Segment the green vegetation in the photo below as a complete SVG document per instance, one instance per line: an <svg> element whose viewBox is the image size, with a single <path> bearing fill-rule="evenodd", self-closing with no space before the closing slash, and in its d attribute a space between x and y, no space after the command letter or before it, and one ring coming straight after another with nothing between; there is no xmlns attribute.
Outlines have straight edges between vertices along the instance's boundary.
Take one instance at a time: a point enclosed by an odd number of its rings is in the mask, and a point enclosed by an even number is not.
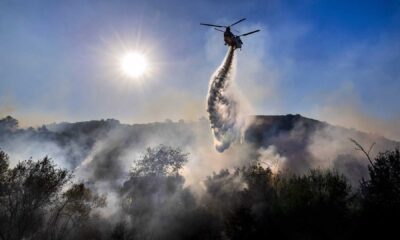
<svg viewBox="0 0 400 240"><path fill-rule="evenodd" d="M48 157L38 161L24 161L10 168L7 154L0 150L0 239L6 240L17 239L265 239L269 238L290 239L321 239L382 238L396 233L396 221L400 216L400 154L399 149L382 153L372 160L369 169L369 178L361 181L359 189L352 189L346 178L339 173L331 170L315 169L304 175L299 176L286 173L273 174L270 169L256 165L238 168L233 171L223 170L208 177L203 183L205 191L201 196L196 196L184 183L184 178L178 172L186 162L188 155L180 150L165 146L147 149L143 156L136 161L129 177L118 190L118 211L111 216L104 216L98 210L107 205L105 196L101 196L83 183L74 183L72 175L66 170L57 168Z"/></svg>

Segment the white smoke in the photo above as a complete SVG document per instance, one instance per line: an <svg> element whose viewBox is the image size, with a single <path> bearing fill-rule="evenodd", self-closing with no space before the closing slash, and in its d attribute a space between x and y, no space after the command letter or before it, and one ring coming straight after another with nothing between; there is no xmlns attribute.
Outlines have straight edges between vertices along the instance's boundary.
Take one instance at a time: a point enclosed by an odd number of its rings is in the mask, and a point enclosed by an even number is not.
<svg viewBox="0 0 400 240"><path fill-rule="evenodd" d="M222 152L228 148L234 142L239 139L242 131L243 131L244 121L241 120L239 109L239 102L236 95L231 87L234 76L235 65L234 56L234 49L230 47L222 64L213 75L210 80L208 97L207 98L207 111L209 114L209 118L214 138L214 144L216 149L220 152Z"/></svg>
<svg viewBox="0 0 400 240"><path fill-rule="evenodd" d="M257 151L260 156L259 155L258 161L261 165L262 166L266 168L270 168L273 173L277 173L284 168L287 159L285 156L281 156L277 151L277 148L273 145L271 145L266 148L261 148Z"/></svg>

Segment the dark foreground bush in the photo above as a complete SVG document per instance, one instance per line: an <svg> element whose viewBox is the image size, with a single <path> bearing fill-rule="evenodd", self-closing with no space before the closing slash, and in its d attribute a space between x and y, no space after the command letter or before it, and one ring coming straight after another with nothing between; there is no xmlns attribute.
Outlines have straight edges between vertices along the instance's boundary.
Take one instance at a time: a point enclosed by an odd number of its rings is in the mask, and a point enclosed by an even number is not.
<svg viewBox="0 0 400 240"><path fill-rule="evenodd" d="M70 182L72 176L66 170L57 168L50 159L46 157L38 161L34 161L30 160L21 162L13 168L9 168L8 156L4 152L0 151L0 239L6 240L33 239L66 239L70 233L83 224L88 217L93 208L104 205L105 199L95 194L83 184L72 184L66 191L62 191Z"/></svg>
<svg viewBox="0 0 400 240"><path fill-rule="evenodd" d="M398 224L400 217L400 153L398 148L393 151L388 151L377 155L373 164L369 166L369 180L364 180L361 185L361 194L362 202L361 210L359 214L357 236L383 238L390 238L393 236L399 235Z"/></svg>
<svg viewBox="0 0 400 240"><path fill-rule="evenodd" d="M379 154L369 165L369 178L362 181L358 189L351 189L350 184L340 173L330 170L312 170L301 176L285 173L273 174L270 169L256 165L239 168L233 171L223 170L208 177L203 183L204 193L199 196L194 194L179 171L187 161L187 154L178 149L162 146L155 148L149 148L140 159L135 161L135 166L127 180L117 189L119 201L115 207L121 210L109 217L94 214L93 210L105 205L105 198L98 195L83 184L72 184L71 177L67 170L59 169L47 158L35 162L30 160L19 163L16 167L10 168L8 164L8 156L0 151L0 239L170 239L266 239L270 238L289 239L329 239L388 238L391 233L394 239L397 235L397 224L400 217L400 154L398 149Z"/></svg>

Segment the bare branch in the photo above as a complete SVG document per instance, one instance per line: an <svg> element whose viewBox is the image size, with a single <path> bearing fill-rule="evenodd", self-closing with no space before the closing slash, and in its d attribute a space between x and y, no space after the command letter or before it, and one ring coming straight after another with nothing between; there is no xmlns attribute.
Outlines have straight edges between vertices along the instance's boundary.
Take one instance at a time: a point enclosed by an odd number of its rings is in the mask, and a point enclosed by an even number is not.
<svg viewBox="0 0 400 240"><path fill-rule="evenodd" d="M375 144L375 142L372 144L371 145L368 151L367 151L355 140L351 138L348 139L356 145L355 151L356 150L363 152L364 154L367 158L371 165L374 166L373 162L372 161L370 156L370 152Z"/></svg>

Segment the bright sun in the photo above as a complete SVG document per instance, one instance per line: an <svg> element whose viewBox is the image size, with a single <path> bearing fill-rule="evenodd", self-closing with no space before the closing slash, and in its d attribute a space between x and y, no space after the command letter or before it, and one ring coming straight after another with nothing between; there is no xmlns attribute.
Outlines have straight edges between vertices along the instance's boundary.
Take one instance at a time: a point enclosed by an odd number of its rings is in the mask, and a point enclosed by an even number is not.
<svg viewBox="0 0 400 240"><path fill-rule="evenodd" d="M121 58L121 66L123 73L129 77L136 78L143 76L146 72L148 68L148 62L146 58L143 54L135 52L130 52Z"/></svg>

